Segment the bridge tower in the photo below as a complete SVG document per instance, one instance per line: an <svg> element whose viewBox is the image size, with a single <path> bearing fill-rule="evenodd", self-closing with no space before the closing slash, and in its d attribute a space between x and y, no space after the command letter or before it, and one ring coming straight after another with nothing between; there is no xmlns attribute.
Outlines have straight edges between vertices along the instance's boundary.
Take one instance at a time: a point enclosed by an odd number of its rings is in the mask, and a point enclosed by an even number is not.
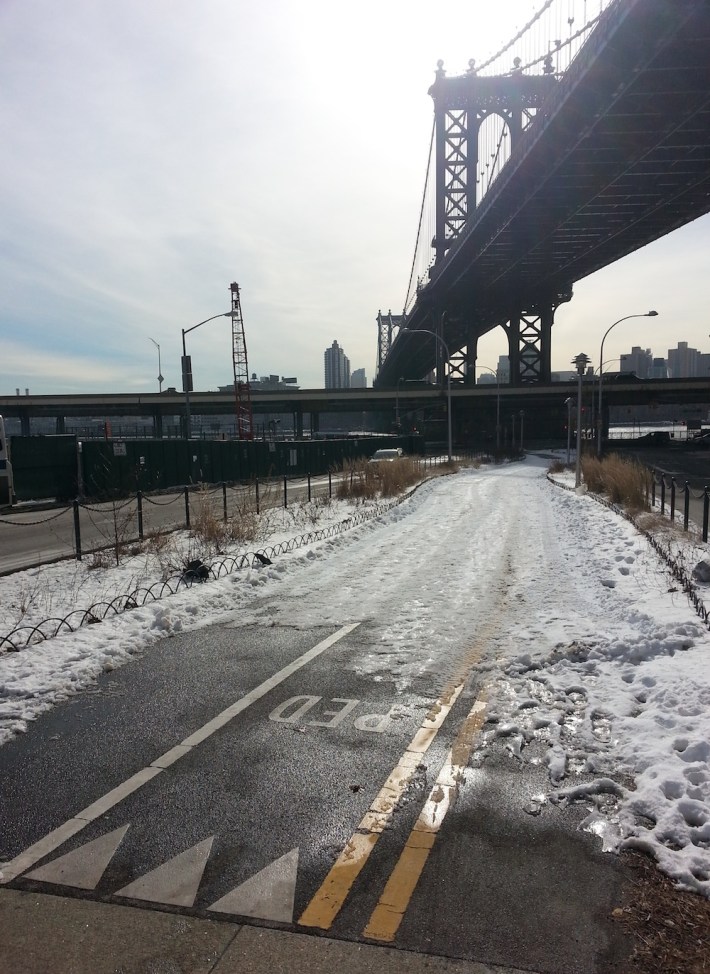
<svg viewBox="0 0 710 974"><path fill-rule="evenodd" d="M386 315L380 310L377 315L378 335L377 362L377 373L378 373L390 350L393 341L396 336L395 333L401 326L404 320L404 315L393 315L390 309Z"/></svg>
<svg viewBox="0 0 710 974"><path fill-rule="evenodd" d="M483 201L483 175L489 162L482 158L479 146L482 126L492 116L499 116L504 126L496 155L500 166L514 150L523 132L537 114L556 83L550 55L540 75L524 75L517 57L511 74L495 76L478 76L473 60L464 75L449 78L439 60L435 80L429 91L435 105L435 236L433 242L435 264L440 262L465 230L470 217ZM555 309L561 301L568 300L571 295L539 295L534 299L518 300L511 294L511 306L507 322L501 322L508 337L511 383L515 385L550 380L551 330ZM449 368L453 377L475 382L476 339L471 333L452 353ZM457 330L465 335L467 326L463 320Z"/></svg>

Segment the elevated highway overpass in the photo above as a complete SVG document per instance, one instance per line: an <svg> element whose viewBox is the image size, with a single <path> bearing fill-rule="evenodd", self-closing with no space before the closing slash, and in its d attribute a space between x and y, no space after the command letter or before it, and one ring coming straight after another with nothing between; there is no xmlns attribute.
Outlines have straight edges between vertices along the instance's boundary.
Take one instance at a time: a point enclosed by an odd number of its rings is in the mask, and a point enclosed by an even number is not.
<svg viewBox="0 0 710 974"><path fill-rule="evenodd" d="M436 385L403 383L399 389L361 389L339 390L308 389L252 393L254 416L285 416L296 432L319 432L322 415L368 413L371 421L385 430L390 428L397 416L426 419L445 409L447 392ZM57 433L65 432L69 421L88 419L112 421L120 417L136 417L152 423L154 436L161 437L164 426L180 420L185 411L184 394L176 392L157 393L104 393L73 395L0 396L0 415L20 420L22 435L31 435L33 419L54 419ZM474 386L452 383L451 396L455 438L475 436L479 428L488 427L497 410L503 418L522 409L526 415L526 427L531 435L543 438L559 428L561 416L566 422L566 400L577 395L576 381L519 386L481 384ZM604 382L604 407L625 406L710 405L710 377L654 380L617 379L607 376ZM192 416L214 417L234 415L234 396L227 392L191 392ZM583 384L583 397L591 408L599 386L589 377Z"/></svg>

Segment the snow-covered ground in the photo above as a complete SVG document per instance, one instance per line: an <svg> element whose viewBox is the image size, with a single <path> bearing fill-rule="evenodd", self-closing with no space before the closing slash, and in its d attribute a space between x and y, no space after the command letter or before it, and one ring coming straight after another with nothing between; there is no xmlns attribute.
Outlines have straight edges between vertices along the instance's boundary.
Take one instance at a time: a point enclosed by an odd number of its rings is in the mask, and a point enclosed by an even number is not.
<svg viewBox="0 0 710 974"><path fill-rule="evenodd" d="M348 531L273 559L273 564L243 570L18 652L0 655L0 742L5 741L57 700L88 685L100 673L117 667L170 633L225 622L233 625L272 622L301 626L376 620L380 639L356 665L373 679L392 678L404 702L408 690L441 680L441 661L461 659L475 644L482 655L476 674L486 685L489 712L481 746L502 742L516 762L547 762L550 788L533 799L531 814L550 802L583 801L590 811L583 826L596 833L609 851L631 846L649 849L664 871L686 887L710 895L710 634L648 541L628 521L586 496L548 482L545 459L529 457L525 463L468 470L424 484L409 500ZM147 551L126 559L119 567L90 569L87 563L66 563L0 579L1 632L148 584L186 553L201 556L196 541L182 534L169 555ZM322 503L296 511L272 512L247 550L255 550L353 515L363 506ZM677 554L691 565L707 554L706 546L682 539L675 541Z"/></svg>

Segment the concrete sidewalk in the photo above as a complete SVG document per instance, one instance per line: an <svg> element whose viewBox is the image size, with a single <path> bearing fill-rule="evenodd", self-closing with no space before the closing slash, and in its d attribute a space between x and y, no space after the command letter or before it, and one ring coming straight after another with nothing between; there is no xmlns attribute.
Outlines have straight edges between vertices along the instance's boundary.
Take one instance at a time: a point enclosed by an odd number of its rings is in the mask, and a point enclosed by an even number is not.
<svg viewBox="0 0 710 974"><path fill-rule="evenodd" d="M79 899L5 889L0 891L0 974L274 974L281 971L290 974L436 974L536 974L518 970L321 937Z"/></svg>

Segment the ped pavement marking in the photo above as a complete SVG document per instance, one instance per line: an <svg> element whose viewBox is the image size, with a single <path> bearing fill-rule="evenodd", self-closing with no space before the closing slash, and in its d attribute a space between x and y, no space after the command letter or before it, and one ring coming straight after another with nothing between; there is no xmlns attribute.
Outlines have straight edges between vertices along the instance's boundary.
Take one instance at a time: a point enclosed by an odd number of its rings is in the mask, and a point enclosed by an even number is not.
<svg viewBox="0 0 710 974"><path fill-rule="evenodd" d="M70 838L180 759L298 670L320 655L359 626L359 622L342 627L242 697L177 745L81 811L8 862L0 866L0 885L7 884L57 848Z"/></svg>

